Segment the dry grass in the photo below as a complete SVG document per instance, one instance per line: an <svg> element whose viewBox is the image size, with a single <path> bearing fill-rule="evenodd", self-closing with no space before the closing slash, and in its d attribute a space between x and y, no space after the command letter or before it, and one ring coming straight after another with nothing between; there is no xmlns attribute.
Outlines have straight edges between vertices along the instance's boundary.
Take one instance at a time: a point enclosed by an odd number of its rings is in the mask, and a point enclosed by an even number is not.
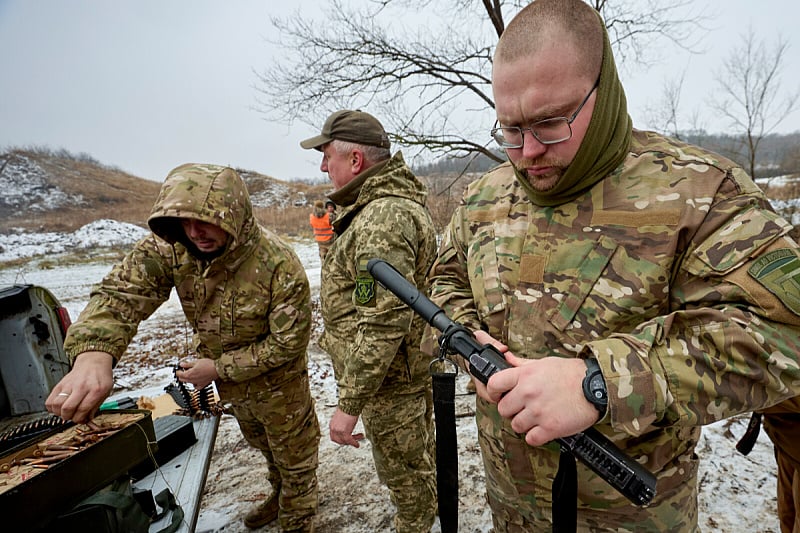
<svg viewBox="0 0 800 533"><path fill-rule="evenodd" d="M48 212L23 211L3 218L0 222L0 233L15 227L31 231L51 231L68 232L73 231L90 222L105 218L144 226L147 217L160 189L160 183L135 177L118 169L106 167L92 161L78 160L70 157L45 151L29 150L13 152L34 160L50 177L50 185L59 189L71 197L79 195L85 199L85 203L62 207Z"/></svg>
<svg viewBox="0 0 800 533"><path fill-rule="evenodd" d="M449 223L454 210L458 205L460 198L444 196L438 196L432 195L428 197L427 206L431 214L437 234L441 234L445 229Z"/></svg>
<svg viewBox="0 0 800 533"><path fill-rule="evenodd" d="M307 206L300 207L272 208L255 208L255 216L262 225L270 229L280 235L295 237L311 237L313 236L309 221L309 215L311 208Z"/></svg>

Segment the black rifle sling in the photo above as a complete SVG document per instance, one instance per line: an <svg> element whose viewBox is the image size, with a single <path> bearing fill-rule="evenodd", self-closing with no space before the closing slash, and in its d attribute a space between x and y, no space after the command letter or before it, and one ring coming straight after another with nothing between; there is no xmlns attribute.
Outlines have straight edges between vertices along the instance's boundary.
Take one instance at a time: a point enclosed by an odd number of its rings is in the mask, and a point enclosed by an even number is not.
<svg viewBox="0 0 800 533"><path fill-rule="evenodd" d="M458 529L458 457L455 415L455 383L456 373L450 372L432 372L432 376L436 438L436 455L438 508L441 528L442 533L456 533Z"/></svg>
<svg viewBox="0 0 800 533"><path fill-rule="evenodd" d="M575 533L577 529L577 480L576 459L571 452L562 448L559 459L558 470L554 480L552 489L553 507L553 533Z"/></svg>
<svg viewBox="0 0 800 533"><path fill-rule="evenodd" d="M762 418L762 414L757 412L753 412L747 428L741 439L737 442L736 447L737 450L744 455L748 455L753 448L756 442L760 432Z"/></svg>

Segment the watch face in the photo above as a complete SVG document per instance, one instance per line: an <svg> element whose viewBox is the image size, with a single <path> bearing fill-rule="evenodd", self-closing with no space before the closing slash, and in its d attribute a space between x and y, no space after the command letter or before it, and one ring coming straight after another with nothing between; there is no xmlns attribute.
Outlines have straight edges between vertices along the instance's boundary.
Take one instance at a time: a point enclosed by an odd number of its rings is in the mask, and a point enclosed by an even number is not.
<svg viewBox="0 0 800 533"><path fill-rule="evenodd" d="M607 393L604 381L602 375L596 372L591 378L589 385L590 393L594 396L595 402L603 404L607 404Z"/></svg>

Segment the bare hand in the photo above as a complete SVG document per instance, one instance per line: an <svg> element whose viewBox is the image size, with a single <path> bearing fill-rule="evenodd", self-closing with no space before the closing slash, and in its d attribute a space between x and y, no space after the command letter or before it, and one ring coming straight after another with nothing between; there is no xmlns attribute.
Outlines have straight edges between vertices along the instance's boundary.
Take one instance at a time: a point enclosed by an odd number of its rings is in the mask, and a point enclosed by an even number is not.
<svg viewBox="0 0 800 533"><path fill-rule="evenodd" d="M475 330L473 333L478 342L483 345L489 344L493 346L504 355L508 352L508 347L497 340L487 333L481 330ZM475 385L476 389L476 394L483 399L492 403L496 403L498 399L493 399L489 394L486 387L479 379L473 377L471 378Z"/></svg>
<svg viewBox="0 0 800 533"><path fill-rule="evenodd" d="M478 386L478 393L484 399L497 404L499 414L510 420L512 429L518 433L525 434L527 443L534 446L542 445L557 438L569 436L589 428L598 420L597 410L585 398L582 391L582 381L586 372L586 365L582 359L574 358L547 357L540 359L526 359L517 357L503 345L484 332L475 332L476 339L482 343L491 343L503 353L506 359L513 367L496 373L488 381L484 395Z"/></svg>
<svg viewBox="0 0 800 533"><path fill-rule="evenodd" d="M509 352L505 357L515 367L495 374L489 381L487 388L490 396L498 400L498 413L511 421L512 430L526 434L526 442L535 446L542 445L556 438L572 435L591 427L597 420L598 412L584 397L581 384L586 371L585 363L581 359L573 358L547 357L535 361L518 358Z"/></svg>
<svg viewBox="0 0 800 533"><path fill-rule="evenodd" d="M214 360L205 358L185 360L179 363L181 369L177 371L176 376L180 382L192 384L196 388L201 389L211 383L219 377L215 367Z"/></svg>
<svg viewBox="0 0 800 533"><path fill-rule="evenodd" d="M72 370L57 383L46 400L46 407L49 412L66 420L82 423L89 421L112 390L113 384L113 357L105 352L91 351L77 355Z"/></svg>
<svg viewBox="0 0 800 533"><path fill-rule="evenodd" d="M358 416L349 415L337 408L331 419L329 427L331 440L336 443L342 445L349 445L357 448L360 446L359 441L364 439L364 433L358 433L354 434L353 432L358 421Z"/></svg>

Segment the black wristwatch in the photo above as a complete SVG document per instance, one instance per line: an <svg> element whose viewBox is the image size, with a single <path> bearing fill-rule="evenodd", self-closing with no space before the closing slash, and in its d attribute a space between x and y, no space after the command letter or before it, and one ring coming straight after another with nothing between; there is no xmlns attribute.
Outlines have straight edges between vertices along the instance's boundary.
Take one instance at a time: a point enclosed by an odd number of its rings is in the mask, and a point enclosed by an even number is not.
<svg viewBox="0 0 800 533"><path fill-rule="evenodd" d="M608 396L605 381L598 363L596 359L588 357L585 361L587 368L586 374L582 383L583 392L587 400L596 408L599 413L601 418L605 415L608 403Z"/></svg>

